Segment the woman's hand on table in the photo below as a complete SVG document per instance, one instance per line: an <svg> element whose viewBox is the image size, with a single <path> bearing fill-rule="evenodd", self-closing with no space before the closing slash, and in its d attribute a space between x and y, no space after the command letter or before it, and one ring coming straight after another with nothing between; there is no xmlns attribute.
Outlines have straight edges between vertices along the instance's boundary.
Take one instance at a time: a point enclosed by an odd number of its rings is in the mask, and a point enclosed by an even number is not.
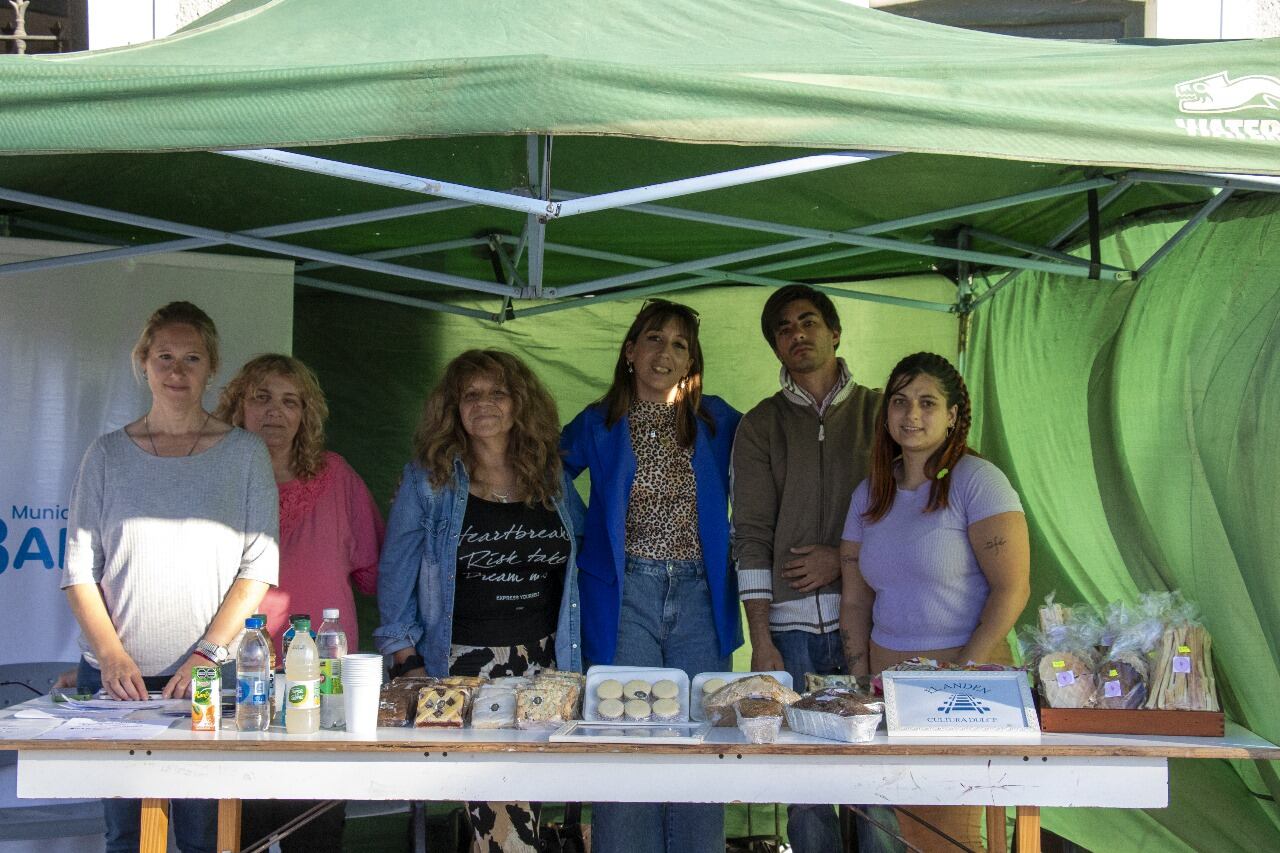
<svg viewBox="0 0 1280 853"><path fill-rule="evenodd" d="M192 654L178 669L166 684L162 694L165 699L176 699L189 698L191 694L191 680L193 667L212 667L216 665L200 654Z"/></svg>
<svg viewBox="0 0 1280 853"><path fill-rule="evenodd" d="M122 651L117 654L99 658L101 679L103 688L112 698L124 700L146 700L148 693L140 669L128 654Z"/></svg>

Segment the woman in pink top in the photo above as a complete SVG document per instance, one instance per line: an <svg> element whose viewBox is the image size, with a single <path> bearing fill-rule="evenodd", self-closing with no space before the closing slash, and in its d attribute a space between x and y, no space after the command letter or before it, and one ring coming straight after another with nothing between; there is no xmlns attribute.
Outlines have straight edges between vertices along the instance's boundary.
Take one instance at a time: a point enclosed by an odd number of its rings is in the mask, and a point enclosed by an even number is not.
<svg viewBox="0 0 1280 853"><path fill-rule="evenodd" d="M222 392L217 417L258 435L267 446L279 492L280 528L280 584L272 588L261 604L279 656L289 613L310 613L315 625L324 609L337 607L350 650L355 652L359 638L352 584L364 594L375 595L379 554L384 532L383 520L366 485L341 456L324 449L324 424L329 410L314 373L300 361L287 355L265 354L248 361ZM340 851L344 816L341 805L330 809L280 842L284 851ZM274 800L243 803L243 836L254 841L316 804L309 801Z"/></svg>
<svg viewBox="0 0 1280 853"><path fill-rule="evenodd" d="M281 641L290 613L309 613L315 626L323 609L337 607L350 650L355 652L359 637L352 585L368 596L376 593L377 567L384 526L379 510L363 481L340 455L324 449L324 423L329 412L314 373L298 359L284 355L266 353L247 362L222 392L217 416L260 436L268 447L279 492L281 566L279 583L261 603L279 656L282 652Z"/></svg>

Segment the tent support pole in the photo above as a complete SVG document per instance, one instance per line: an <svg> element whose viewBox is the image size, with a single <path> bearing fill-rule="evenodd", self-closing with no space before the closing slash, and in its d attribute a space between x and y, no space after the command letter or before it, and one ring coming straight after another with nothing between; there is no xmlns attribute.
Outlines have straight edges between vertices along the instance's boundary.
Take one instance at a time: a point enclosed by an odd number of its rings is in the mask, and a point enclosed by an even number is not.
<svg viewBox="0 0 1280 853"><path fill-rule="evenodd" d="M692 273L691 278L640 289L616 290L601 294L593 294L589 298L599 301L609 295L613 299L635 298L640 294L646 295L683 289L700 284L717 283L750 284L769 287L780 287L795 283L788 280L751 275L743 271L704 270ZM950 312L954 310L954 306L942 303L832 288L819 285L810 285L817 289L843 296L894 305L933 311ZM666 267L664 262L633 256L549 243L548 248L554 252L644 267ZM566 305L563 301L554 305ZM539 310L550 306L538 306Z"/></svg>
<svg viewBox="0 0 1280 853"><path fill-rule="evenodd" d="M487 244L487 238L465 238L436 243L396 248L361 254L353 257L369 260L384 260L414 256L424 255ZM298 265L297 270L303 272L332 268L334 264L313 262Z"/></svg>
<svg viewBox="0 0 1280 853"><path fill-rule="evenodd" d="M250 161L413 192L470 202L552 219L617 208L641 202L675 197L843 166L894 156L894 152L861 152L851 151L806 156L778 162L578 198L567 204L547 202L517 194L484 189L276 149L222 150L216 153Z"/></svg>
<svg viewBox="0 0 1280 853"><path fill-rule="evenodd" d="M1124 178L1131 181L1138 182L1192 186L1199 186L1271 192L1280 192L1280 177L1247 175L1222 173L1171 173L1142 170L1136 170L1125 173Z"/></svg>
<svg viewBox="0 0 1280 853"><path fill-rule="evenodd" d="M489 237L487 244L490 250L497 259L501 267L506 284L516 289L523 294L529 289L520 275L515 265L518 261L514 256L514 252L508 250L500 235L494 234ZM522 241L517 241L517 251L519 245Z"/></svg>
<svg viewBox="0 0 1280 853"><path fill-rule="evenodd" d="M957 266L957 285L956 310L958 316L957 339L957 370L964 377L967 365L967 351L970 315L972 310L972 271L969 262L962 260ZM966 226L961 228L957 237L957 245L961 248L969 248L972 233L971 229Z"/></svg>
<svg viewBox="0 0 1280 853"><path fill-rule="evenodd" d="M785 226L732 217L716 216L724 224L733 224L744 229L811 238L827 243L841 243L893 252L968 261L995 266L1042 271L1077 277L1088 277L1090 271L1073 264L1011 257L992 253L958 249L846 232L825 231L795 226ZM667 267L627 274L570 285L558 289L558 295L565 296L582 295L723 264L735 263L772 254L790 251L788 242L700 260L674 264ZM1121 270L1104 270L1102 277L1111 280L1127 280L1131 273ZM642 212L644 206L631 208Z"/></svg>
<svg viewBox="0 0 1280 853"><path fill-rule="evenodd" d="M224 244L226 240L200 239L179 239L80 254L0 265L0 275L5 274L83 265L163 253L189 251ZM244 236L268 238L352 225L454 209L467 205L457 202L447 201L426 203L271 226L241 232ZM28 227L92 243L102 243L102 236L42 224L28 219Z"/></svg>
<svg viewBox="0 0 1280 853"><path fill-rule="evenodd" d="M845 151L829 154L811 155L779 162L759 165L624 190L576 198L558 203L555 218L564 218L580 214L620 208L642 203L704 192L860 163L893 156L894 152L871 152Z"/></svg>
<svg viewBox="0 0 1280 853"><path fill-rule="evenodd" d="M972 301L971 310L975 309L1009 284L1021 274L1024 270L1013 270L1004 276L997 282ZM1086 212L1073 221L1049 241L1048 245L1056 249L1072 236L1075 232L1089 221L1089 214ZM1126 178L1115 184L1111 190L1099 200L1098 207L1099 212L1108 206L1133 185L1133 181Z"/></svg>
<svg viewBox="0 0 1280 853"><path fill-rule="evenodd" d="M352 286L305 276L295 276L295 283L305 287L333 292L422 309L487 320L495 321L499 318L491 313L478 310L425 299Z"/></svg>
<svg viewBox="0 0 1280 853"><path fill-rule="evenodd" d="M974 238L1019 251L1054 259L1067 263L1088 267L1089 260L1047 247L1042 247L1011 239L998 234L980 229L969 229L968 233ZM1123 269L1109 264L1100 264L1101 268L1105 269L1118 270Z"/></svg>
<svg viewBox="0 0 1280 853"><path fill-rule="evenodd" d="M1140 280L1179 243L1193 231L1233 194L1234 190L1230 188L1221 190L1200 208L1194 216L1185 223L1173 236L1154 252L1152 256L1140 267L1136 274L1135 279Z"/></svg>
<svg viewBox="0 0 1280 853"><path fill-rule="evenodd" d="M528 245L528 286L521 295L540 299L543 295L546 217L531 214L526 216L525 235ZM526 141L526 148L531 195L549 204L551 173L552 138L549 134L544 138L531 134Z"/></svg>
<svg viewBox="0 0 1280 853"><path fill-rule="evenodd" d="M157 231L175 233L216 243L225 243L269 253L331 263L335 265L414 280L501 295L511 292L511 288L483 281L375 261L362 260L338 253L308 248L240 234L187 225L139 215L7 189L0 188L0 199L51 209L82 216L116 222ZM117 249L86 254L90 257L125 251ZM16 271L13 265L5 265L0 271ZM84 259L84 254L70 259ZM48 267L61 265L47 263ZM19 262L29 264L42 262Z"/></svg>
<svg viewBox="0 0 1280 853"><path fill-rule="evenodd" d="M511 193L483 189L307 155L272 149L220 151L216 153L245 160L379 186L451 199L529 214L547 213L544 207L538 200Z"/></svg>

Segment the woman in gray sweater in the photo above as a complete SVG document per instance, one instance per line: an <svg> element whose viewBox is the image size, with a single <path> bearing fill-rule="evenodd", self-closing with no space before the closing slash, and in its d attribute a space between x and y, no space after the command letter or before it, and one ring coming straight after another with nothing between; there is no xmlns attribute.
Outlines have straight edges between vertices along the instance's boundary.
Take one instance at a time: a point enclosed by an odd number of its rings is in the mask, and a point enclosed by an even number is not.
<svg viewBox="0 0 1280 853"><path fill-rule="evenodd" d="M152 314L132 352L152 394L148 412L123 428L99 437L87 450L71 495L66 566L62 584L82 632L79 683L84 690L101 688L117 699L146 699L146 678L161 677L164 697L189 696L192 667L222 665L246 617L253 613L278 573L278 504L269 456L260 438L215 419L202 406L203 393L218 364L218 332L208 315L190 302L173 302ZM182 851L212 851L214 844L215 801L174 802L174 829ZM140 800L106 800L107 851L138 849Z"/></svg>

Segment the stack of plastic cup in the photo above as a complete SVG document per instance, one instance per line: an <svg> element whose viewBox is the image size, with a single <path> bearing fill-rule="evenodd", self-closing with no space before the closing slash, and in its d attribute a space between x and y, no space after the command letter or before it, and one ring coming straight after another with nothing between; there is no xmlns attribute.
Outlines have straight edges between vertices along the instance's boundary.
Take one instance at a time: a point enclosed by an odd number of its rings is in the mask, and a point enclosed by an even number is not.
<svg viewBox="0 0 1280 853"><path fill-rule="evenodd" d="M356 653L343 656L342 663L343 697L346 720L345 728L348 733L360 735L373 735L376 731L380 689L383 678L383 658L380 654Z"/></svg>

